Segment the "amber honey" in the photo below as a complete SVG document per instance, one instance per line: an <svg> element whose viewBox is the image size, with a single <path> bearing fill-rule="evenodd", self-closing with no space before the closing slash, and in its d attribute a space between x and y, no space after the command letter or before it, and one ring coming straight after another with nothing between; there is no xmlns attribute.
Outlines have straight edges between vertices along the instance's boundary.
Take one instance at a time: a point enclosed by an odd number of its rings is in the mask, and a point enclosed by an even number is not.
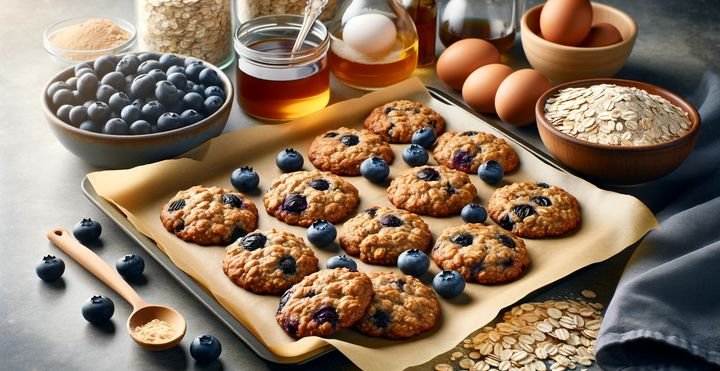
<svg viewBox="0 0 720 371"><path fill-rule="evenodd" d="M399 50L385 58L377 61L355 59L336 45L342 45L334 43L327 55L334 75L346 84L355 87L363 89L378 89L401 81L409 77L413 72L417 66L418 54L418 43L416 38L412 43L403 50Z"/></svg>

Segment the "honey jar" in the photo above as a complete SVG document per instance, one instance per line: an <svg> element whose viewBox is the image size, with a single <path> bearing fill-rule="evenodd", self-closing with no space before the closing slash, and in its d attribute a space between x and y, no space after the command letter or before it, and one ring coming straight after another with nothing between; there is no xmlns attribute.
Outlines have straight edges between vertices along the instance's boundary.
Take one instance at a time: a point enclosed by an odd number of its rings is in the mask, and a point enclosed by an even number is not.
<svg viewBox="0 0 720 371"><path fill-rule="evenodd" d="M292 53L292 48L302 25L303 17L293 15L272 15L254 18L242 24L235 32L234 45L237 55L236 94L239 105L248 115L270 122L286 121L301 117L324 108L328 103L330 96L327 54L330 42L326 27L320 22L316 20L299 52Z"/></svg>

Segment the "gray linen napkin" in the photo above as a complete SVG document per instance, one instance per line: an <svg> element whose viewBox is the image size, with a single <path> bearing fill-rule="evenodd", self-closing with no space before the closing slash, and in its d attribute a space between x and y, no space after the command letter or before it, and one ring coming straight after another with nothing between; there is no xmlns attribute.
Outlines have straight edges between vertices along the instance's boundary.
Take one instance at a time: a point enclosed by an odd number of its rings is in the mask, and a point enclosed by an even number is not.
<svg viewBox="0 0 720 371"><path fill-rule="evenodd" d="M678 169L662 179L635 188L626 193L634 194L654 210L661 224L659 228L649 233L630 259L607 311L597 342L597 362L602 368L612 370L628 369L637 370L693 370L720 369L720 76L713 72L706 72L690 101L698 108L702 121L699 139L694 151Z"/></svg>

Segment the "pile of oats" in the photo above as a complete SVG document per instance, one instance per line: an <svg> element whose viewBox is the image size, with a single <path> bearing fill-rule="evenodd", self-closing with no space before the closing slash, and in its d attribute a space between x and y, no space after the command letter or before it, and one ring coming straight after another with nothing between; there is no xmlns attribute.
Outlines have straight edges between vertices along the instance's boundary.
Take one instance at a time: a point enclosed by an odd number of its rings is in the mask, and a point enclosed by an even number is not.
<svg viewBox="0 0 720 371"><path fill-rule="evenodd" d="M279 14L295 14L300 15L304 14L304 9L308 0L237 0L236 5L237 19L243 22L259 16ZM332 16L338 4L338 0L329 0L320 18L323 22L329 20Z"/></svg>
<svg viewBox="0 0 720 371"><path fill-rule="evenodd" d="M685 134L692 126L687 113L663 98L640 89L609 84L600 84L584 88L565 88L545 102L544 110L546 119L560 131L585 141L609 145L632 146L649 145L668 142Z"/></svg>

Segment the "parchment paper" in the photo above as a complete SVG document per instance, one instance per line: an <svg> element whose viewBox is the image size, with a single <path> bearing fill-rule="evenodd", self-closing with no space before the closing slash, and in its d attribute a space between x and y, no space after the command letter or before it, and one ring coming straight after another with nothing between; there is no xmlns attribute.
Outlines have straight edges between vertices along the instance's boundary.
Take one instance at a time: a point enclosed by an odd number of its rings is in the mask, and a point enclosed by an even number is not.
<svg viewBox="0 0 720 371"><path fill-rule="evenodd" d="M445 116L448 130L480 130L503 136L498 130L460 108L449 106L432 98L418 79L411 79L391 87L331 106L317 113L290 123L274 126L256 126L217 137L191 153L192 158L174 159L130 169L90 173L88 177L97 193L120 209L139 231L155 241L160 249L182 270L199 282L251 332L279 357L301 356L330 343L360 367L371 370L395 370L422 363L453 347L467 335L492 320L501 309L516 302L531 292L590 264L607 259L637 241L657 224L653 214L639 201L632 197L602 190L581 179L553 168L510 140L520 158L519 169L506 176L501 185L519 181L540 181L560 186L578 198L582 212L582 224L576 232L559 238L525 240L532 260L530 270L516 282L492 286L468 284L464 294L452 300L441 300L442 318L433 331L407 341L393 341L367 337L353 330L342 330L331 338L311 337L295 340L285 334L274 319L279 297L255 295L233 284L221 271L225 247L204 247L184 242L164 229L159 219L160 209L177 191L198 184L231 188L230 173L239 166L253 166L260 175L260 191L249 195L260 211L259 229L280 228L305 238L305 229L284 224L267 214L263 209L262 196L272 180L281 175L274 162L276 153L287 146L298 149L306 157L305 170L314 169L307 159L309 144L315 136L329 129L344 126L361 127L364 117L375 107L395 99L406 98L421 101ZM384 186L375 185L360 177L345 177L360 190L361 200L358 210L374 205L392 206L387 199ZM460 217L442 218L423 217L430 226L435 239L445 227L462 224ZM470 176L478 191L479 202L485 205L495 187L486 185L475 175ZM391 177L407 167L400 157L404 145L393 145L396 158L391 167ZM336 245L327 249L314 248L322 268L328 257L343 252ZM395 268L366 265L356 258L360 271L375 271ZM440 270L432 263L430 273L423 276L426 283Z"/></svg>

